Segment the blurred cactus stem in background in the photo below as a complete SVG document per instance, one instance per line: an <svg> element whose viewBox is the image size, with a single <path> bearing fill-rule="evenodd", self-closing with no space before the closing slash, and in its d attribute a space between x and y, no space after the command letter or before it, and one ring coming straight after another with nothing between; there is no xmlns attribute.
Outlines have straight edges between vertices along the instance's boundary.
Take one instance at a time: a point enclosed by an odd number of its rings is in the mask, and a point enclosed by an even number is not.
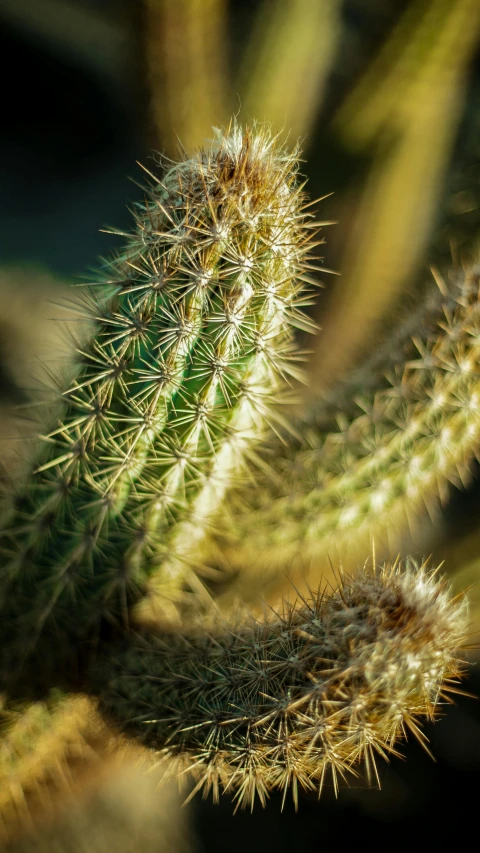
<svg viewBox="0 0 480 853"><path fill-rule="evenodd" d="M476 0L429 0L415 0L407 8L364 74L337 111L332 127L339 141L353 152L369 154L373 160L356 212L352 233L342 265L342 276L338 280L323 321L325 333L318 342L312 369L312 384L316 391L332 384L361 356L382 318L390 311L417 271L438 214L438 205L463 109L469 70L477 43L480 29L480 6Z"/></svg>

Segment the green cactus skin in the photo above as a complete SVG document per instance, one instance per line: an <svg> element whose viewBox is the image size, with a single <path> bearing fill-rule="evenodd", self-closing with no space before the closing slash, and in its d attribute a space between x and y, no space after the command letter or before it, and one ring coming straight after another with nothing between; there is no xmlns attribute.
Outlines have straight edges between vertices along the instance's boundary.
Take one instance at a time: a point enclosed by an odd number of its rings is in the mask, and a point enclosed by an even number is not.
<svg viewBox="0 0 480 853"><path fill-rule="evenodd" d="M90 687L96 683L100 710L126 733L162 756L178 759L199 780L195 789L235 792L240 805L253 805L256 795L263 804L271 789L291 790L296 804L299 788L321 790L328 770L333 776L333 784L363 758L369 772L375 771L375 755L386 756L407 729L422 739L417 720L434 717L439 703L462 670L454 652L463 641L466 627L466 600L451 600L443 582L424 566L365 568L352 578L343 577L337 590L328 597L320 594L287 609L267 624L255 622L213 634L160 636L147 635L111 649L90 673Z"/></svg>
<svg viewBox="0 0 480 853"><path fill-rule="evenodd" d="M59 652L65 637L83 638L97 630L101 620L127 624L129 606L138 598L147 578L154 573L165 597L184 587L203 588L194 571L196 548L229 486L240 479L253 446L265 436L275 419L274 407L290 380L297 377L300 354L293 341L292 325L309 326L300 306L305 303L313 222L298 177L298 152L286 153L266 131L242 130L235 124L206 150L173 166L160 181L153 177L146 203L137 206L134 231L126 236L126 250L109 264L97 290L90 291L90 316L97 322L93 337L77 350L81 366L75 380L63 391L64 413L44 442L39 461L0 538L3 633L8 637L8 667L15 668L14 634L24 655L43 637L55 636Z"/></svg>
<svg viewBox="0 0 480 853"><path fill-rule="evenodd" d="M455 273L448 290L439 278L443 299L426 299L417 335L407 341L396 364L385 349L386 360L381 366L375 358L373 371L362 371L356 394L345 404L345 392L338 406L319 406L307 422L294 424L300 440L291 440L284 451L278 446L269 448L271 475L264 477L252 495L243 490L236 498L244 501L233 514L234 526L224 525L228 537L227 558L232 565L248 565L255 553L263 565L288 566L300 558L304 566L327 552L338 553L346 544L354 554L372 537L387 538L391 547L398 545L398 537L447 500L450 484L465 486L480 448L480 386L478 368L480 361L480 268L476 264ZM248 553L241 547L248 529Z"/></svg>

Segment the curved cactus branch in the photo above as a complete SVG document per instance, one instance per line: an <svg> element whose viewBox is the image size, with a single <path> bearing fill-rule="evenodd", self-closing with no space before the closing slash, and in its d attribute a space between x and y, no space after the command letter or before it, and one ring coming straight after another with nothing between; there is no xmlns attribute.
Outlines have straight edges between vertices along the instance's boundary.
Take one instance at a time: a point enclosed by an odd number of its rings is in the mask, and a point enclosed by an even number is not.
<svg viewBox="0 0 480 853"><path fill-rule="evenodd" d="M332 771L334 784L363 757L370 771L375 769L375 755L391 752L397 739L409 729L423 742L416 721L434 716L440 702L462 670L454 652L462 642L466 626L465 600L450 600L442 582L422 567L396 565L359 571L354 578L345 577L330 597L318 594L287 609L267 623L252 623L212 634L159 636L147 635L107 650L91 671L89 687L99 695L99 708L128 734L162 755L182 760L198 780L197 788L234 791L240 804L252 806L257 795L263 804L271 789L291 790L296 803L299 788L322 790L326 771Z"/></svg>
<svg viewBox="0 0 480 853"><path fill-rule="evenodd" d="M279 447L269 453L271 472L253 492L242 491L243 511L236 509L234 529L225 525L230 542L226 557L234 565L249 564L256 553L260 562L286 567L301 559L303 565L330 551L341 551L344 544L368 540L372 535L389 538L391 544L415 520L447 500L450 483L462 486L471 478L472 465L480 450L480 315L479 266L470 266L464 271L454 271L449 291L441 277L436 275L444 294L437 311L432 311L432 302L427 299L417 336L406 342L402 360L393 365L387 351L386 378L369 388L364 385L349 406L330 407L325 419L325 405L314 412L307 423L295 425L302 439L290 442L286 452ZM241 546L248 529L248 549Z"/></svg>

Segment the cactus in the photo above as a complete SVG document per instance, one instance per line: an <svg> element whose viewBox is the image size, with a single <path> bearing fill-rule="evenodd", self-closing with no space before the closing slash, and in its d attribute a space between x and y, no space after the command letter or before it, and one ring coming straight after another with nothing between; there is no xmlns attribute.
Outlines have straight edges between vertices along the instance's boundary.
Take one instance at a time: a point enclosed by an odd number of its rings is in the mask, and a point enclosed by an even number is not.
<svg viewBox="0 0 480 853"><path fill-rule="evenodd" d="M449 285L435 272L441 290L425 299L420 315L414 318L413 342L402 327L395 364L392 349L396 343L390 339L387 354L391 366L386 378L378 374L385 369L385 351L375 358L334 402L317 404L308 417L294 425L301 439L289 441L286 453L280 445L267 448L271 471L252 494L237 494L237 501L243 500L243 511L237 506L234 526L224 525L228 538L227 559L234 565L248 564L256 553L259 561L279 568L300 559L303 565L332 549L340 550L348 543L354 553L359 553L355 543L373 536L387 539L392 548L402 533L447 500L450 484L464 485L469 481L480 447L480 386L477 367L480 356L480 268L472 262L464 271L456 270ZM241 547L248 529L248 550Z"/></svg>
<svg viewBox="0 0 480 853"><path fill-rule="evenodd" d="M464 608L425 567L373 567L343 580L331 597L319 594L260 624L212 626L181 636L157 624L154 632L132 628L132 611L154 582L157 598L184 606L189 592L209 598L201 579L203 540L210 536L228 490L242 483L268 434L288 427L278 403L285 403L290 382L300 379L292 327L312 328L301 309L307 302L314 222L297 176L298 152L286 153L264 129L242 129L234 124L205 150L172 166L161 181L154 177L123 252L108 264L87 298L95 333L78 347L78 372L63 392L63 408L46 439L26 488L18 493L0 541L5 558L0 578L2 688L11 702L4 713L15 713L14 702L55 686L97 697L100 710L127 734L160 753L194 765L202 787L234 790L242 804L263 801L271 788L321 787L328 767L336 778L364 757L372 764L375 751L384 755L408 726L417 733L416 718L434 715L442 696L462 671L455 652L466 631ZM422 449L440 483L474 443L476 401L471 395L477 349L477 273L465 277L455 312L438 340L438 330L426 335L418 383L410 378L374 395L365 415L325 442L309 433L300 441L299 505L282 498L270 507L261 499L269 487L262 484L258 511L239 518L239 529L257 544L272 520L283 528L276 537L308 553L323 524L339 528L336 502L347 502L354 487L371 508L371 490L379 477L395 480L404 457L428 433ZM460 450L446 442L447 468L432 437L443 416L461 437ZM296 468L284 460L297 448L290 436L277 468L289 490ZM339 446L347 438L351 476ZM313 484L322 450L323 480ZM373 438L378 439L379 455L369 454ZM397 423L408 415L407 431Z"/></svg>
<svg viewBox="0 0 480 853"><path fill-rule="evenodd" d="M105 732L105 727L87 697L65 696L59 691L53 689L44 699L19 708L3 710L0 714L0 838L21 820L28 822L35 807L42 812L52 799L53 791L61 791L72 781L68 766L75 764L78 770L83 766L86 770L93 758L97 759ZM44 795L48 789L49 796Z"/></svg>
<svg viewBox="0 0 480 853"><path fill-rule="evenodd" d="M375 767L375 756L390 753L397 738L408 729L421 739L416 719L433 717L440 700L460 674L455 654L465 632L465 600L451 602L441 583L423 567L393 565L380 569L364 567L354 578L343 577L337 590L327 598L320 593L288 608L267 624L253 623L212 635L145 635L110 650L91 675L90 686L96 684L102 710L129 734L163 755L180 758L198 779L197 789L235 791L240 804L252 806L257 795L263 804L270 789L281 788L285 795L290 788L296 803L299 788L321 790L329 769L336 789L340 777L364 757L371 772Z"/></svg>
<svg viewBox="0 0 480 853"><path fill-rule="evenodd" d="M20 652L13 652L10 635L8 667L14 669L15 653L24 657L44 635L51 655L51 638L72 637L77 641L98 632L100 620L128 623L128 612L149 575L154 573L165 597L181 595L182 588L204 590L194 571L197 546L227 489L241 474L249 451L264 435L272 419L279 389L298 373L291 323L309 325L300 308L305 290L310 214L303 210L304 195L297 179L297 153L287 154L264 132L241 131L236 125L223 137L219 135L210 149L174 165L161 181L153 177L147 200L136 210L136 225L122 254L109 264L90 300L90 317L97 319L94 335L77 350L81 366L73 382L63 392L64 412L44 441L43 452L25 492L16 497L16 505L0 541L7 561L2 570L2 615L4 630L19 637Z"/></svg>

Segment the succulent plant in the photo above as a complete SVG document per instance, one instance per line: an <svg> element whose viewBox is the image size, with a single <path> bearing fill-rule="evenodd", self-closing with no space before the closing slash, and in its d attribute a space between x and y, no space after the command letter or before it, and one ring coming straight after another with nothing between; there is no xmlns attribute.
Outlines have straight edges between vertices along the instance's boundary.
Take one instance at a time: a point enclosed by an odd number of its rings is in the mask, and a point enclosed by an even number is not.
<svg viewBox="0 0 480 853"><path fill-rule="evenodd" d="M308 324L301 311L308 265L310 213L303 210L304 195L297 181L297 154L286 155L268 135L234 128L207 150L170 168L161 181L153 177L146 201L136 210L136 224L123 253L109 263L90 299L89 317L96 323L93 335L78 348L79 370L61 394L63 409L43 442L40 457L25 490L18 495L0 541L4 556L1 612L4 633L8 633L8 668L13 670L43 637L56 666L55 654L98 631L101 620L127 625L129 610L150 575L154 573L166 597L203 588L195 573L195 554L205 530L231 484L241 475L248 456L277 416L273 406L288 389L288 378L297 376L300 354L293 341L292 324Z"/></svg>
<svg viewBox="0 0 480 853"><path fill-rule="evenodd" d="M149 748L190 765L206 788L237 790L240 803L251 803L275 788L321 787L327 769L340 776L364 757L371 766L375 752L387 753L408 727L417 733L417 718L430 717L461 670L456 651L466 634L465 602L450 601L443 584L424 566L370 567L342 579L333 594L317 593L261 623L236 624L205 616L205 603L212 600L201 574L209 571L204 558L232 490L251 503L227 534L234 537L237 563L248 553L241 540L250 539L267 565L270 545L283 551L282 570L298 552L313 553L322 535L355 529L375 513L427 502L432 489L442 496L445 482L466 473L477 448L478 270L473 267L460 277L459 290L445 296L446 324L428 326L420 345L421 359L403 364L391 382L365 391L364 414L332 406L340 427L324 432L316 412L307 426L294 422L292 438L284 411L303 356L294 341L293 326L313 327L301 308L308 304L315 222L298 176L298 151L286 152L266 130L232 125L207 148L171 166L161 180L151 174L147 197L135 210L135 229L125 236L127 248L105 266L86 298L93 333L78 345L76 375L63 385L57 412L26 485L16 491L0 539L2 562L0 593L2 687L8 707L56 687L93 696L107 719ZM197 625L177 633L163 623L146 627L138 623L135 607L153 589L159 602L175 602L180 613L197 604ZM277 456L261 456L264 442ZM280 431L283 445L270 438Z"/></svg>

